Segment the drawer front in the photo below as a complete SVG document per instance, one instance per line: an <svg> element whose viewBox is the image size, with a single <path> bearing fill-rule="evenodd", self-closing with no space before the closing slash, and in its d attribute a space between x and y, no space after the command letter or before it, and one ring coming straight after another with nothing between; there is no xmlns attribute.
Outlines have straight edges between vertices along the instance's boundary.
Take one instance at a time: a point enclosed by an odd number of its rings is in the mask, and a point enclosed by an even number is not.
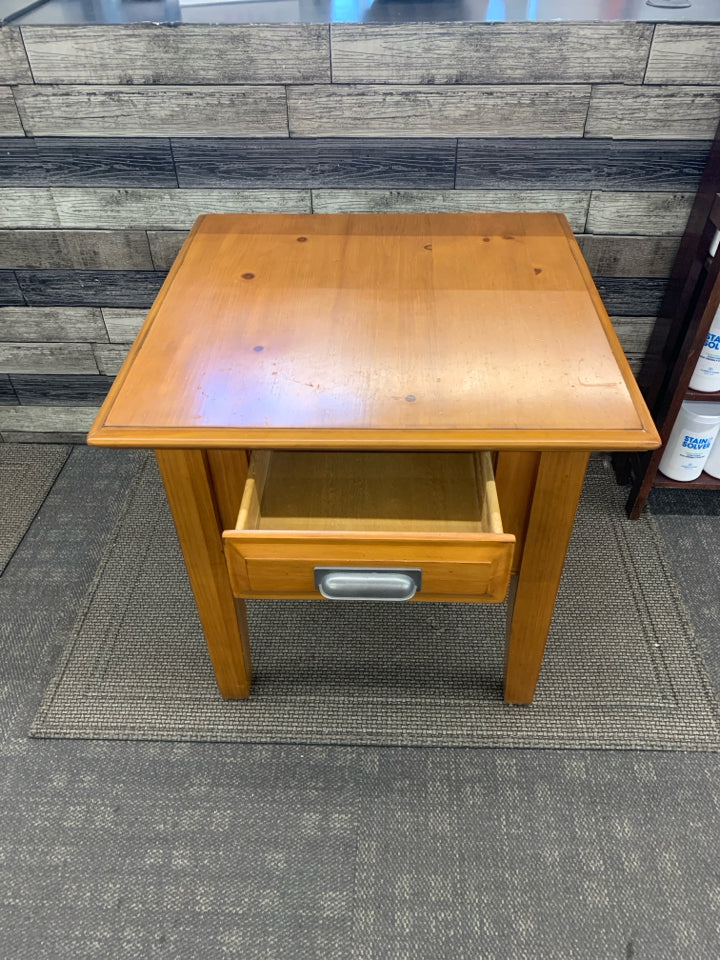
<svg viewBox="0 0 720 960"><path fill-rule="evenodd" d="M444 600L498 602L506 598L514 546L514 536L484 534L451 538L415 536L386 537L376 534L359 534L355 536L304 533L300 535L270 534L260 531L227 531L224 536L226 557L234 594L239 597L321 598L315 586L314 567L419 568L422 572L422 586L412 600Z"/></svg>

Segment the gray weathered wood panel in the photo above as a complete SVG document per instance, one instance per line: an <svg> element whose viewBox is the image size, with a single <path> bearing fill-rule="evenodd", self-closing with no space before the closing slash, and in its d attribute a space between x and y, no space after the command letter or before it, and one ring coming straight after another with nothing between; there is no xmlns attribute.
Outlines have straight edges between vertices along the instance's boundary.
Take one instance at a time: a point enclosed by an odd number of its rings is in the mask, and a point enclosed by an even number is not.
<svg viewBox="0 0 720 960"><path fill-rule="evenodd" d="M124 229L190 229L197 217L208 212L310 212L310 191L288 190L184 190L87 188L53 188L22 188L0 189L0 223L5 228Z"/></svg>
<svg viewBox="0 0 720 960"><path fill-rule="evenodd" d="M671 272L679 245L679 237L670 237L581 235L577 238L585 259L592 273L596 275L634 277L669 277Z"/></svg>
<svg viewBox="0 0 720 960"><path fill-rule="evenodd" d="M102 313L109 338L112 343L128 344L133 342L147 316L147 310L136 310L124 308L107 308L103 307Z"/></svg>
<svg viewBox="0 0 720 960"><path fill-rule="evenodd" d="M142 271L86 270L17 270L16 275L25 300L29 305L106 306L150 308L165 278L165 272Z"/></svg>
<svg viewBox="0 0 720 960"><path fill-rule="evenodd" d="M0 408L0 434L5 442L83 442L97 414L99 407L81 406L46 406L20 405Z"/></svg>
<svg viewBox="0 0 720 960"><path fill-rule="evenodd" d="M313 187L336 188L452 188L455 184L456 141L452 139L429 138L342 138L334 137L307 139L293 137L289 139L177 139L172 141L178 180L181 187L211 187L292 188Z"/></svg>
<svg viewBox="0 0 720 960"><path fill-rule="evenodd" d="M187 231L147 231L154 268L158 270L169 270L187 236Z"/></svg>
<svg viewBox="0 0 720 960"><path fill-rule="evenodd" d="M150 86L136 87L32 86L22 85L13 89L25 130L31 136L105 136L110 137L135 136L144 137L241 136L283 137L288 135L285 89L280 86Z"/></svg>
<svg viewBox="0 0 720 960"><path fill-rule="evenodd" d="M441 87L351 85L347 86L292 86L287 89L290 133L294 136L393 136L480 137L484 136L527 137L582 137L590 95L590 87L586 85L558 85L458 86Z"/></svg>
<svg viewBox="0 0 720 960"><path fill-rule="evenodd" d="M177 187L177 183L169 139L134 138L36 138L0 138L0 184L22 186L145 187L162 188Z"/></svg>
<svg viewBox="0 0 720 960"><path fill-rule="evenodd" d="M31 342L98 342L107 341L108 336L100 309L91 307L6 307L0 309L0 341Z"/></svg>
<svg viewBox="0 0 720 960"><path fill-rule="evenodd" d="M0 136L7 137L24 137L25 133L11 89L8 87L0 87Z"/></svg>
<svg viewBox="0 0 720 960"><path fill-rule="evenodd" d="M112 382L112 377L88 374L65 375L61 374L19 374L9 377L20 405L45 405L60 406L91 405L96 407L103 401Z"/></svg>
<svg viewBox="0 0 720 960"><path fill-rule="evenodd" d="M135 84L212 84L330 82L329 27L322 24L279 24L249 25L142 24L62 26L24 26L22 30L36 83Z"/></svg>
<svg viewBox="0 0 720 960"><path fill-rule="evenodd" d="M646 84L720 84L720 24L658 24L655 29L645 80Z"/></svg>
<svg viewBox="0 0 720 960"><path fill-rule="evenodd" d="M10 270L0 270L0 306L21 305L25 302L16 277L14 271Z"/></svg>
<svg viewBox="0 0 720 960"><path fill-rule="evenodd" d="M588 83L593 82L642 83L653 29L649 24L627 23L466 23L366 24L334 24L331 28L333 82L338 83L501 83Z"/></svg>
<svg viewBox="0 0 720 960"><path fill-rule="evenodd" d="M17 405L19 402L8 374L0 374L0 405Z"/></svg>
<svg viewBox="0 0 720 960"><path fill-rule="evenodd" d="M101 374L114 377L118 372L127 355L129 348L127 344L98 344L93 347L97 365Z"/></svg>
<svg viewBox="0 0 720 960"><path fill-rule="evenodd" d="M153 270L153 265L146 233L139 230L120 231L104 230L0 230L0 268L87 268L129 270Z"/></svg>
<svg viewBox="0 0 720 960"><path fill-rule="evenodd" d="M602 277L596 276L594 280L608 313L630 317L644 317L657 315L668 282L663 278L654 278L636 277L632 278L618 277Z"/></svg>
<svg viewBox="0 0 720 960"><path fill-rule="evenodd" d="M655 322L655 317L619 317L613 316L611 319L615 330L626 354L637 356L642 356L647 350Z"/></svg>
<svg viewBox="0 0 720 960"><path fill-rule="evenodd" d="M345 212L445 212L542 211L553 210L565 214L574 232L584 232L590 193L566 191L479 191L459 190L451 191L315 190L313 194L313 210L320 213Z"/></svg>
<svg viewBox="0 0 720 960"><path fill-rule="evenodd" d="M99 373L91 345L83 343L74 344L60 343L11 343L1 342L0 347L0 371L10 373Z"/></svg>
<svg viewBox="0 0 720 960"><path fill-rule="evenodd" d="M720 119L720 87L685 86L681 87L660 87L600 86L593 88L585 132L587 137L606 137L636 139L712 139Z"/></svg>
<svg viewBox="0 0 720 960"><path fill-rule="evenodd" d="M11 26L0 26L0 83L10 83L33 82L32 75L23 44L19 28Z"/></svg>
<svg viewBox="0 0 720 960"><path fill-rule="evenodd" d="M591 196L586 233L656 237L661 236L681 237L685 229L695 194L683 193L629 193L609 192L593 192Z"/></svg>
<svg viewBox="0 0 720 960"><path fill-rule="evenodd" d="M456 188L506 189L580 189L696 191L709 155L711 141L626 140L598 139L561 140L545 139L462 139L458 143Z"/></svg>

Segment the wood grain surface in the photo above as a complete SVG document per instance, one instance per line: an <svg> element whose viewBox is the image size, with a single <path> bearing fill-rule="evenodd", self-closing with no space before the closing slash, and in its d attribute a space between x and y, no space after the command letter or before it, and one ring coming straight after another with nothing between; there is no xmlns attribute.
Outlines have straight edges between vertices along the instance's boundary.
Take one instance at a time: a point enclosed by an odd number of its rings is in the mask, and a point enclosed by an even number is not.
<svg viewBox="0 0 720 960"><path fill-rule="evenodd" d="M209 215L197 222L115 384L91 437L93 443L164 446L399 446L462 448L576 445L599 449L656 444L655 434L619 344L566 222L555 214L243 216ZM497 383L513 383L513 390L498 392ZM161 377L164 391L153 388Z"/></svg>
<svg viewBox="0 0 720 960"><path fill-rule="evenodd" d="M8 87L0 87L0 136L5 137L24 137L25 133L11 89Z"/></svg>
<svg viewBox="0 0 720 960"><path fill-rule="evenodd" d="M23 44L20 28L6 25L0 25L0 83L7 84L13 83L32 82L32 75Z"/></svg>
<svg viewBox="0 0 720 960"><path fill-rule="evenodd" d="M137 335L147 315L147 310L137 310L122 308L103 307L101 311L110 341L116 343L131 343Z"/></svg>
<svg viewBox="0 0 720 960"><path fill-rule="evenodd" d="M19 402L16 394L8 374L0 374L0 405L17 405Z"/></svg>
<svg viewBox="0 0 720 960"><path fill-rule="evenodd" d="M94 230L0 230L0 268L91 268L117 270L153 270L153 265L147 235L144 231Z"/></svg>
<svg viewBox="0 0 720 960"><path fill-rule="evenodd" d="M165 272L142 271L85 270L16 270L16 276L24 298L29 305L108 306L150 307L156 296L165 277Z"/></svg>
<svg viewBox="0 0 720 960"><path fill-rule="evenodd" d="M603 191L591 194L586 233L679 237L678 228L683 228L691 211L694 194L682 192L677 193L637 192L632 193Z"/></svg>
<svg viewBox="0 0 720 960"><path fill-rule="evenodd" d="M15 188L0 188L0 220L4 227L21 228L108 229L190 229L198 216L208 212L310 212L310 191L276 190L188 190L81 188L62 187L44 188Z"/></svg>
<svg viewBox="0 0 720 960"><path fill-rule="evenodd" d="M97 366L100 373L113 378L118 372L128 353L128 344L105 344L99 343L94 345L93 350Z"/></svg>
<svg viewBox="0 0 720 960"><path fill-rule="evenodd" d="M0 309L0 341L77 342L93 342L106 341L108 337L101 311L97 308L71 307L8 307Z"/></svg>
<svg viewBox="0 0 720 960"><path fill-rule="evenodd" d="M647 61L652 33L652 25L628 22L608 24L554 23L429 23L376 25L340 23L331 25L333 83L381 82L402 84L537 83L641 83Z"/></svg>
<svg viewBox="0 0 720 960"><path fill-rule="evenodd" d="M0 432L3 442L82 442L97 414L97 410L90 406L54 406L19 405L3 407L0 411Z"/></svg>
<svg viewBox="0 0 720 960"><path fill-rule="evenodd" d="M454 187L456 143L453 139L431 138L356 138L323 137L310 139L296 138L286 139L175 139L171 142L180 187L206 187L299 188L316 186L329 188L348 187L429 187L437 189Z"/></svg>
<svg viewBox="0 0 720 960"><path fill-rule="evenodd" d="M720 84L720 24L658 24L655 29L645 80L646 84Z"/></svg>
<svg viewBox="0 0 720 960"><path fill-rule="evenodd" d="M112 382L110 377L88 374L63 375L31 374L17 374L10 377L11 383L19 402L25 405L45 405L64 406L89 405L97 408L103 401Z"/></svg>
<svg viewBox="0 0 720 960"><path fill-rule="evenodd" d="M0 342L0 371L10 373L87 373L98 374L98 369L91 345L86 343L22 343Z"/></svg>
<svg viewBox="0 0 720 960"><path fill-rule="evenodd" d="M36 83L131 84L213 84L330 82L328 26L316 24L224 25L220 26L163 24L142 24L58 26L24 26L23 36Z"/></svg>
<svg viewBox="0 0 720 960"><path fill-rule="evenodd" d="M682 86L655 87L649 86L619 86L593 86L585 130L586 137L597 137L655 139L689 139L712 140L720 118L720 87Z"/></svg>
<svg viewBox="0 0 720 960"><path fill-rule="evenodd" d="M443 87L421 86L361 85L343 86L291 86L287 88L289 127L291 136L396 136L400 130L404 136L474 137L495 136L582 137L590 98L590 85L520 85L474 86L464 85Z"/></svg>
<svg viewBox="0 0 720 960"><path fill-rule="evenodd" d="M579 245L593 275L636 277L669 277L679 245L679 237L631 236L606 236L585 234L577 237Z"/></svg>
<svg viewBox="0 0 720 960"><path fill-rule="evenodd" d="M16 277L14 271L0 269L0 306L23 305L25 302Z"/></svg>
<svg viewBox="0 0 720 960"><path fill-rule="evenodd" d="M241 136L286 137L288 132L285 90L280 86L93 86L55 85L21 86L14 87L14 94L25 130L31 136L177 136Z"/></svg>

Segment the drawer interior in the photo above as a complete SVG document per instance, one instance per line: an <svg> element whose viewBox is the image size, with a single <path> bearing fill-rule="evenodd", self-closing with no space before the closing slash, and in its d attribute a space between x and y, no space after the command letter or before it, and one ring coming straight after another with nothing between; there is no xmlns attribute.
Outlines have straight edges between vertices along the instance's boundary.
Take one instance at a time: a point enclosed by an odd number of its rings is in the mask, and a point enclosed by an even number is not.
<svg viewBox="0 0 720 960"><path fill-rule="evenodd" d="M252 453L247 481L236 527L237 531L367 531L472 534L483 533L502 534L503 530L493 475L491 456L488 452L263 451Z"/></svg>

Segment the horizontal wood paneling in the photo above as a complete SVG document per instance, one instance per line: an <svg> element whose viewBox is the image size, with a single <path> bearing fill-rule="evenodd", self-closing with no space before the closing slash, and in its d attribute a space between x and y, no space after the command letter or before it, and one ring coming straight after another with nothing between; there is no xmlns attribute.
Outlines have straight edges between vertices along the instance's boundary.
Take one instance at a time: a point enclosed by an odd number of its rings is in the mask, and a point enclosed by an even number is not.
<svg viewBox="0 0 720 960"><path fill-rule="evenodd" d="M460 139L458 146L456 186L460 188L513 189L553 188L571 190L582 189L696 191L709 154L710 141L610 140L489 139Z"/></svg>
<svg viewBox="0 0 720 960"><path fill-rule="evenodd" d="M108 339L107 333L100 308L80 307L52 307L8 307L0 309L0 341L39 341L93 342L104 341Z"/></svg>
<svg viewBox="0 0 720 960"><path fill-rule="evenodd" d="M694 195L689 193L628 193L607 191L591 194L586 233L605 234L617 234L641 236L682 236L693 203Z"/></svg>
<svg viewBox="0 0 720 960"><path fill-rule="evenodd" d="M655 322L655 317L611 317L613 325L626 355L641 356L646 352Z"/></svg>
<svg viewBox="0 0 720 960"><path fill-rule="evenodd" d="M541 211L553 210L565 214L573 230L580 233L584 230L590 194L581 192L543 191L424 191L402 190L391 191L355 190L314 190L313 195L313 208L317 213L348 212L444 212Z"/></svg>
<svg viewBox="0 0 720 960"><path fill-rule="evenodd" d="M0 306L4 306L21 305L25 303L19 286L14 271L10 270L0 270Z"/></svg>
<svg viewBox="0 0 720 960"><path fill-rule="evenodd" d="M634 277L638 276L668 278L671 272L679 245L679 237L633 237L590 235L580 235L578 240L584 256L592 273L596 275Z"/></svg>
<svg viewBox="0 0 720 960"><path fill-rule="evenodd" d="M25 299L29 305L110 306L151 307L165 277L165 272L140 271L39 270L17 270L16 274Z"/></svg>
<svg viewBox="0 0 720 960"><path fill-rule="evenodd" d="M113 378L99 375L61 375L20 374L9 377L20 404L65 406L72 405L92 405L96 407L104 400Z"/></svg>
<svg viewBox="0 0 720 960"><path fill-rule="evenodd" d="M647 317L658 313L667 284L666 279L638 277L632 278L595 276L594 280L608 313L626 316Z"/></svg>
<svg viewBox="0 0 720 960"><path fill-rule="evenodd" d="M188 231L148 231L148 235L154 268L158 270L169 270L177 256L182 245L188 234Z"/></svg>
<svg viewBox="0 0 720 960"><path fill-rule="evenodd" d="M83 442L97 413L98 407L84 406L43 406L21 405L0 408L0 435L4 442Z"/></svg>
<svg viewBox="0 0 720 960"><path fill-rule="evenodd" d="M26 26L21 29L36 83L135 84L212 84L330 82L329 27L322 24L225 25L213 26L186 24L125 24L121 25L43 26Z"/></svg>
<svg viewBox="0 0 720 960"><path fill-rule="evenodd" d="M652 25L626 22L605 24L595 23L424 23L387 25L335 24L331 28L333 82L338 83L460 83L586 83L591 82L642 83L652 35Z"/></svg>
<svg viewBox="0 0 720 960"><path fill-rule="evenodd" d="M19 402L8 374L0 374L0 405L15 405Z"/></svg>
<svg viewBox="0 0 720 960"><path fill-rule="evenodd" d="M26 186L59 186L176 187L177 185L169 139L129 138L28 138L0 138L0 184Z"/></svg>
<svg viewBox="0 0 720 960"><path fill-rule="evenodd" d="M14 98L12 92L9 87L0 87L0 136L5 137L25 137L25 131L21 122Z"/></svg>
<svg viewBox="0 0 720 960"><path fill-rule="evenodd" d="M288 86L288 111L291 136L396 136L400 131L405 136L428 136L582 137L590 95L590 86L559 85L411 87L349 85L345 86Z"/></svg>
<svg viewBox="0 0 720 960"><path fill-rule="evenodd" d="M110 341L114 343L132 343L147 315L147 310L143 309L139 310L116 308L103 308L102 313Z"/></svg>
<svg viewBox="0 0 720 960"><path fill-rule="evenodd" d="M173 140L173 150L180 187L274 187L278 188L327 187L391 187L448 189L454 187L456 143L450 139L399 139L390 137L383 139L362 138L276 139L185 139Z"/></svg>
<svg viewBox="0 0 720 960"><path fill-rule="evenodd" d="M0 26L0 83L9 83L32 82L32 76L25 52L19 28L10 26Z"/></svg>
<svg viewBox="0 0 720 960"><path fill-rule="evenodd" d="M122 270L153 270L153 265L146 233L138 230L118 231L102 230L0 230L0 268L88 268Z"/></svg>
<svg viewBox="0 0 720 960"><path fill-rule="evenodd" d="M53 343L40 344L32 343L9 343L1 342L0 347L0 371L11 374L16 373L88 373L97 374L98 370L91 344Z"/></svg>
<svg viewBox="0 0 720 960"><path fill-rule="evenodd" d="M279 86L154 86L132 87L38 86L21 85L13 89L25 129L31 136L156 136L160 137L227 136L288 136L285 90Z"/></svg>
<svg viewBox="0 0 720 960"><path fill-rule="evenodd" d="M655 29L645 80L647 84L720 84L720 24L658 24Z"/></svg>
<svg viewBox="0 0 720 960"><path fill-rule="evenodd" d="M127 344L98 344L94 346L94 353L98 369L103 374L113 377L116 375L127 355L129 349Z"/></svg>
<svg viewBox="0 0 720 960"><path fill-rule="evenodd" d="M22 188L0 189L0 225L13 228L116 229L189 229L199 215L211 212L310 212L310 192L287 190L163 190L92 188L59 188Z"/></svg>
<svg viewBox="0 0 720 960"><path fill-rule="evenodd" d="M682 87L659 87L601 86L593 88L585 133L586 137L599 137L655 139L688 139L707 140L713 137L720 118L720 88L692 86Z"/></svg>

